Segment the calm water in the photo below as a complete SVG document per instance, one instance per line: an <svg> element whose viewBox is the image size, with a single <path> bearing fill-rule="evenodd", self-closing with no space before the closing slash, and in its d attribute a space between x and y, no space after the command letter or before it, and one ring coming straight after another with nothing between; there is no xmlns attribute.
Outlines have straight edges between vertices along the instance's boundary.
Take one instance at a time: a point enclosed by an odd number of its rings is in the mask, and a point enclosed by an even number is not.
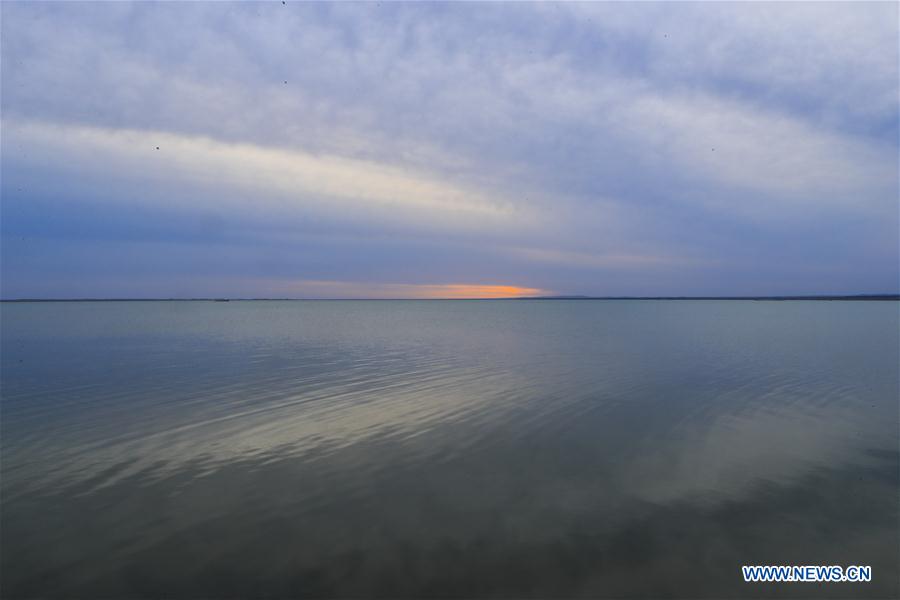
<svg viewBox="0 0 900 600"><path fill-rule="evenodd" d="M898 305L894 302L593 301L308 301L300 302L159 302L3 304L2 309L2 545L3 597L423 597L766 597L898 597L898 585ZM740 564L871 564L875 581L868 584L743 584Z"/></svg>

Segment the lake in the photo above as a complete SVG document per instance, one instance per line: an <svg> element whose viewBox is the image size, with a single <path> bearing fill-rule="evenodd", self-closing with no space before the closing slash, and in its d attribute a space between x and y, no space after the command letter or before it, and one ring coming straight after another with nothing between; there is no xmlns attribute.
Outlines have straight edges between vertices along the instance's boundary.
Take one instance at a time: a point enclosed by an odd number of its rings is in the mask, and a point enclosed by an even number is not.
<svg viewBox="0 0 900 600"><path fill-rule="evenodd" d="M0 579L3 597L242 597L684 597L895 597L899 596L898 306L896 302L785 301L491 300L487 301L307 301L3 303L2 312ZM872 565L873 581L866 583L744 583L740 566L765 565Z"/></svg>

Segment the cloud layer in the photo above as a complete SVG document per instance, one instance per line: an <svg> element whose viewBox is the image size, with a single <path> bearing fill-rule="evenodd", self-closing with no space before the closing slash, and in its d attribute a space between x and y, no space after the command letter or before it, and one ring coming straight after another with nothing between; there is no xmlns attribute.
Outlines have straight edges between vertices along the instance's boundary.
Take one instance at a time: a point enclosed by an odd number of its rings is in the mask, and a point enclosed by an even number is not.
<svg viewBox="0 0 900 600"><path fill-rule="evenodd" d="M898 292L898 45L896 4L609 4L29 3L2 4L2 297L331 296L507 295L509 288L541 293L621 295L762 294Z"/></svg>

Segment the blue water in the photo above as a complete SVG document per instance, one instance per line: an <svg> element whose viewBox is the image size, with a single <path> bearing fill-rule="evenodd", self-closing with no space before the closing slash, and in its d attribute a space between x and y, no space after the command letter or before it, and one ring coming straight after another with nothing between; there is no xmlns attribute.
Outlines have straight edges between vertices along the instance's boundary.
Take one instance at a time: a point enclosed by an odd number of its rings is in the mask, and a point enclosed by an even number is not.
<svg viewBox="0 0 900 600"><path fill-rule="evenodd" d="M5 597L683 597L898 597L898 509L898 376L900 327L897 302L580 301L386 301L5 303L0 308L0 495L0 593ZM871 584L745 584L741 564L872 565Z"/></svg>

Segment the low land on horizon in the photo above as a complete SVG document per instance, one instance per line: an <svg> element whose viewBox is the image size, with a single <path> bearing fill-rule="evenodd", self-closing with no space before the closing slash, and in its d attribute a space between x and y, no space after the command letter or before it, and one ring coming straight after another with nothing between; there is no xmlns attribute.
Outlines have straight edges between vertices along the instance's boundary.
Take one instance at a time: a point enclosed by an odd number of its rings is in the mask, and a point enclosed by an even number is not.
<svg viewBox="0 0 900 600"><path fill-rule="evenodd" d="M755 296L586 296L578 295L566 296L531 296L500 298L332 298L157 298L30 298L0 299L0 302L169 302L173 301L186 302L196 301L203 302L258 301L363 301L456 300L624 300L743 300L766 301L814 300L831 301L900 301L900 294L858 294L856 295L777 295Z"/></svg>

